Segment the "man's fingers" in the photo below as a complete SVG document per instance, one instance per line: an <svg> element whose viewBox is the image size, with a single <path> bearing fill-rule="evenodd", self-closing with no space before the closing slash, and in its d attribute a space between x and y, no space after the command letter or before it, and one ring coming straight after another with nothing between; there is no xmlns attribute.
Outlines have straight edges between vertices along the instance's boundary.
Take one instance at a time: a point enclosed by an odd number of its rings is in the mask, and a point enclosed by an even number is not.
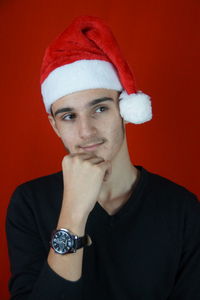
<svg viewBox="0 0 200 300"><path fill-rule="evenodd" d="M85 153L70 153L69 155L70 157L74 157L79 156L80 157L84 157L88 156L88 157L92 155L89 153L83 152Z"/></svg>
<svg viewBox="0 0 200 300"><path fill-rule="evenodd" d="M100 157L92 157L88 159L87 159L90 163L94 164L98 164L104 162L104 159Z"/></svg>
<svg viewBox="0 0 200 300"><path fill-rule="evenodd" d="M106 161L101 157L97 156L93 153L92 152L90 153L74 153L70 154L70 157L75 158L73 157L78 157L82 160L86 160L90 162L91 164L95 164L101 166L104 170L105 173L104 176L103 180L104 182L108 180L110 176L112 171L112 167L110 161Z"/></svg>
<svg viewBox="0 0 200 300"><path fill-rule="evenodd" d="M73 157L78 157L83 160L89 160L92 164L96 164L100 163L104 161L105 160L101 157L96 156L94 153L74 153L70 154L70 157L75 158Z"/></svg>

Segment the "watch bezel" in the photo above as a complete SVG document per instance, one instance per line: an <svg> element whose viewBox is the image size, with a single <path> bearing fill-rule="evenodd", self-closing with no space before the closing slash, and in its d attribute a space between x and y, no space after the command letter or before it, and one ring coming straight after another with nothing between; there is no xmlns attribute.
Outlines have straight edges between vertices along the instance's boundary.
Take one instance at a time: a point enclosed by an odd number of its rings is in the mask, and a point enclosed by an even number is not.
<svg viewBox="0 0 200 300"><path fill-rule="evenodd" d="M77 242L78 236L72 234L69 230L62 228L55 230L52 235L51 244L51 246L55 252L55 253L63 255L68 253L72 253L76 252L77 246ZM65 242L65 245L63 250L59 250L56 246L56 240L55 242L56 237L57 239L59 238L58 233L60 233L67 239L63 242ZM71 245L66 245L67 242L68 244L70 239ZM57 243L58 245L58 240Z"/></svg>

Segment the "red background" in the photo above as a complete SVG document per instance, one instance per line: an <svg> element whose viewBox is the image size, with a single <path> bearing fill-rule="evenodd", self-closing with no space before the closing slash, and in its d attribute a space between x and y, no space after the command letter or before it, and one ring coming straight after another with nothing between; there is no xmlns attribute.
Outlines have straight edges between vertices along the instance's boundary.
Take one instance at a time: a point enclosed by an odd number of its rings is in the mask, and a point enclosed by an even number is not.
<svg viewBox="0 0 200 300"><path fill-rule="evenodd" d="M200 9L199 0L186 1L182 0L136 0L125 1L107 0L78 0L70 2L65 0L28 0L1 0L0 4L1 72L1 118L1 179L0 212L1 232L3 236L3 242L0 247L1 257L0 299L8 299L7 283L9 276L9 268L4 227L6 211L10 196L15 187L19 184L30 179L60 170L60 163L65 153L64 148L51 129L46 116L40 95L39 78L40 67L45 48L52 39L63 30L77 15L88 14L103 17L110 25L129 63L135 72L138 88L152 96L154 117L152 121L142 125L128 125L127 132L131 157L134 164L142 165L149 170L160 174L186 187L200 196L199 183L199 114L200 110L199 97L199 31Z"/></svg>

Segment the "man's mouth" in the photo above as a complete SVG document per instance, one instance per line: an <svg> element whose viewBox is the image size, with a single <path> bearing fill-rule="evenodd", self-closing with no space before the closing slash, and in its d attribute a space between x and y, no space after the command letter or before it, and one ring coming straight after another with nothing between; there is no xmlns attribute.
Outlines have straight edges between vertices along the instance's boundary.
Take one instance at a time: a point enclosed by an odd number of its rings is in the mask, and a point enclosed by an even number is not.
<svg viewBox="0 0 200 300"><path fill-rule="evenodd" d="M96 149L98 147L104 143L104 141L103 141L99 143L90 144L82 146L80 146L80 148L86 151L92 151Z"/></svg>

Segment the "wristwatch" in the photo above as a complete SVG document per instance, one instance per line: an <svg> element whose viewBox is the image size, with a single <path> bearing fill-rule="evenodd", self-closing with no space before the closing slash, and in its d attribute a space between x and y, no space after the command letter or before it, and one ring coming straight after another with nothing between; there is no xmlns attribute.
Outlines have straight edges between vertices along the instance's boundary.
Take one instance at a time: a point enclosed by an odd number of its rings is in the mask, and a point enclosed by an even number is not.
<svg viewBox="0 0 200 300"><path fill-rule="evenodd" d="M60 254L75 253L77 249L81 248L85 246L90 246L92 242L90 236L88 235L87 234L81 237L77 237L79 236L73 234L70 230L61 228L53 231L51 240L50 244L56 253Z"/></svg>

